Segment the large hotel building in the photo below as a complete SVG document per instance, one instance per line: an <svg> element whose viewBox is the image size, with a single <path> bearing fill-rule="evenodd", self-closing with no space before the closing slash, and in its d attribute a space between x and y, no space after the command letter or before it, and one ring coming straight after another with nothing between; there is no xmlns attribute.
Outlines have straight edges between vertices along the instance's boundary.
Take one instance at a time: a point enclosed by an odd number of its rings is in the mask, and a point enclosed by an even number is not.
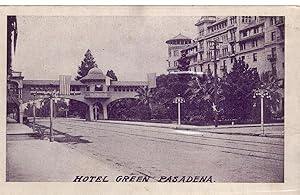
<svg viewBox="0 0 300 195"><path fill-rule="evenodd" d="M284 16L228 16L224 17L208 16L203 16L195 25L197 28L197 37L192 39L180 34L173 38L166 41L168 45L168 72L177 71L178 60L183 52L190 59L189 70L200 72L214 71L214 60L213 41L222 42L218 44L216 52L217 64L217 73L221 76L225 71L229 72L232 67L235 59L240 59L245 61L251 67L257 68L259 73L271 71L279 78L284 78L284 38Z"/></svg>

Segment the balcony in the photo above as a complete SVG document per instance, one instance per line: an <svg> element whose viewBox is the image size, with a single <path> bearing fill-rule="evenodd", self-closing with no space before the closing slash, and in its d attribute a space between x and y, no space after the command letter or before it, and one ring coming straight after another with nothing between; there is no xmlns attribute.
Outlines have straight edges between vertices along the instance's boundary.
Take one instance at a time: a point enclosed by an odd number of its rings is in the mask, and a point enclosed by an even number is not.
<svg viewBox="0 0 300 195"><path fill-rule="evenodd" d="M282 26L280 25L284 25L284 17L279 17L276 21L275 23L277 27Z"/></svg>
<svg viewBox="0 0 300 195"><path fill-rule="evenodd" d="M202 46L201 45L198 49L198 52L203 52L204 51L204 47Z"/></svg>
<svg viewBox="0 0 300 195"><path fill-rule="evenodd" d="M276 61L277 57L276 54L268 54L267 57L267 61L268 59L271 63L272 62Z"/></svg>
<svg viewBox="0 0 300 195"><path fill-rule="evenodd" d="M236 55L236 53L237 52L233 51L234 52L230 51L226 54L228 54L228 56L232 57Z"/></svg>
<svg viewBox="0 0 300 195"><path fill-rule="evenodd" d="M229 43L234 42L236 41L236 37L234 35L233 37L229 37L228 40Z"/></svg>
<svg viewBox="0 0 300 195"><path fill-rule="evenodd" d="M186 57L193 57L197 56L197 52L191 52L187 54Z"/></svg>
<svg viewBox="0 0 300 195"><path fill-rule="evenodd" d="M236 28L237 27L237 23L232 23L231 25L228 21L227 29Z"/></svg>
<svg viewBox="0 0 300 195"><path fill-rule="evenodd" d="M22 77L22 72L13 71L12 73L12 77Z"/></svg>
<svg viewBox="0 0 300 195"><path fill-rule="evenodd" d="M95 91L91 92L92 91L86 91L84 95L85 98L110 98L110 94L109 96L108 92L99 91Z"/></svg>
<svg viewBox="0 0 300 195"><path fill-rule="evenodd" d="M280 42L279 43L284 41L284 38L279 36L278 36L276 40L278 41L276 42Z"/></svg>
<svg viewBox="0 0 300 195"><path fill-rule="evenodd" d="M249 35L245 37L241 37L240 40L241 41L245 41L260 37L264 37L264 32L260 32L258 33Z"/></svg>
<svg viewBox="0 0 300 195"><path fill-rule="evenodd" d="M70 91L70 95L81 95L81 91Z"/></svg>

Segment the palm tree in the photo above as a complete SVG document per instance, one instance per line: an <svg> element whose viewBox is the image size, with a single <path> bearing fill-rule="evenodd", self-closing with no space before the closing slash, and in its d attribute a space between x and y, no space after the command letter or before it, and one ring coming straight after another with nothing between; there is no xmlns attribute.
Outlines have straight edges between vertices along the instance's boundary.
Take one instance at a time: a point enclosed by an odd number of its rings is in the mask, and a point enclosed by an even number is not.
<svg viewBox="0 0 300 195"><path fill-rule="evenodd" d="M191 102L199 103L203 101L205 101L212 105L213 107L214 103L214 94L215 90L213 77L211 75L207 75L204 79L205 80L201 82L199 76L194 76L192 80L188 83L189 87L186 92L186 94L189 94L189 97L188 97ZM222 94L222 90L220 85L219 84L217 89L218 97L217 101L219 104L222 100L223 102L224 97Z"/></svg>
<svg viewBox="0 0 300 195"><path fill-rule="evenodd" d="M150 111L150 113L152 113L153 105L152 107L153 100L153 96L151 88L149 88L146 86L144 87L140 87L137 91L138 94L135 96L138 97L139 103L138 101L138 105L144 105L148 107L149 107Z"/></svg>
<svg viewBox="0 0 300 195"><path fill-rule="evenodd" d="M188 97L188 101L192 104L199 105L203 105L199 107L206 109L201 111L207 117L212 113L215 112L219 113L223 110L216 106L221 104L219 103L221 102L225 99L223 95L222 96L223 91L222 90L221 85L218 85L217 91L218 95L216 100L215 102L214 91L215 93L214 79L210 73L206 77L202 78L198 76L193 76L192 80L188 83L189 87L186 91L185 93Z"/></svg>

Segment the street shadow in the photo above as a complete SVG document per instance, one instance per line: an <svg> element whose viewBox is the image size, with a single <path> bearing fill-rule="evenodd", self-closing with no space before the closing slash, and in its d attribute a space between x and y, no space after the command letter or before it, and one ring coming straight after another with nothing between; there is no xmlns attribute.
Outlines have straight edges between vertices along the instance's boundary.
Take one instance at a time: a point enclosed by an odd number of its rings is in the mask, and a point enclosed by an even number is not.
<svg viewBox="0 0 300 195"><path fill-rule="evenodd" d="M54 130L55 134L54 135L54 141L56 141L60 143L78 144L83 143L93 143L88 140L81 138L84 136L74 136L61 132L60 132L56 130Z"/></svg>
<svg viewBox="0 0 300 195"><path fill-rule="evenodd" d="M84 143L93 143L86 139L83 139L83 136L75 136L65 133L59 131L54 129L53 131L54 141L61 143L77 144ZM43 125L37 124L36 124L35 128L38 134L39 135L35 138L44 139L50 136L49 127ZM32 128L32 124L28 124L28 126Z"/></svg>

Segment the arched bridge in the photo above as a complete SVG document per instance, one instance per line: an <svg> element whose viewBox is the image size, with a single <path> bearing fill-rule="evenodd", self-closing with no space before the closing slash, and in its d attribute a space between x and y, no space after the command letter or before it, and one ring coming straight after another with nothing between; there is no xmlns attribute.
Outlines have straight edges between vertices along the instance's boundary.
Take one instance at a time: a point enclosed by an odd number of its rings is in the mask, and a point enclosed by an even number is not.
<svg viewBox="0 0 300 195"><path fill-rule="evenodd" d="M112 81L109 77L105 76L99 68L92 68L87 75L78 81L73 81L70 76L60 76L60 80L23 80L22 75L16 76L11 78L11 82L16 89L14 95L8 97L14 97L14 99L10 98L12 102L18 104L19 108L19 117L21 124L23 119L24 105L34 100L32 99L41 99L49 97L49 94L55 92L59 92L57 96L59 98L70 99L85 103L88 106L89 110L86 120L94 120L98 118L95 112L97 106L102 105L102 109L101 119L108 119L107 106L109 103L122 98L137 98L137 90L142 87L148 87L153 88L156 84L155 79L155 74L148 75L148 81Z"/></svg>

